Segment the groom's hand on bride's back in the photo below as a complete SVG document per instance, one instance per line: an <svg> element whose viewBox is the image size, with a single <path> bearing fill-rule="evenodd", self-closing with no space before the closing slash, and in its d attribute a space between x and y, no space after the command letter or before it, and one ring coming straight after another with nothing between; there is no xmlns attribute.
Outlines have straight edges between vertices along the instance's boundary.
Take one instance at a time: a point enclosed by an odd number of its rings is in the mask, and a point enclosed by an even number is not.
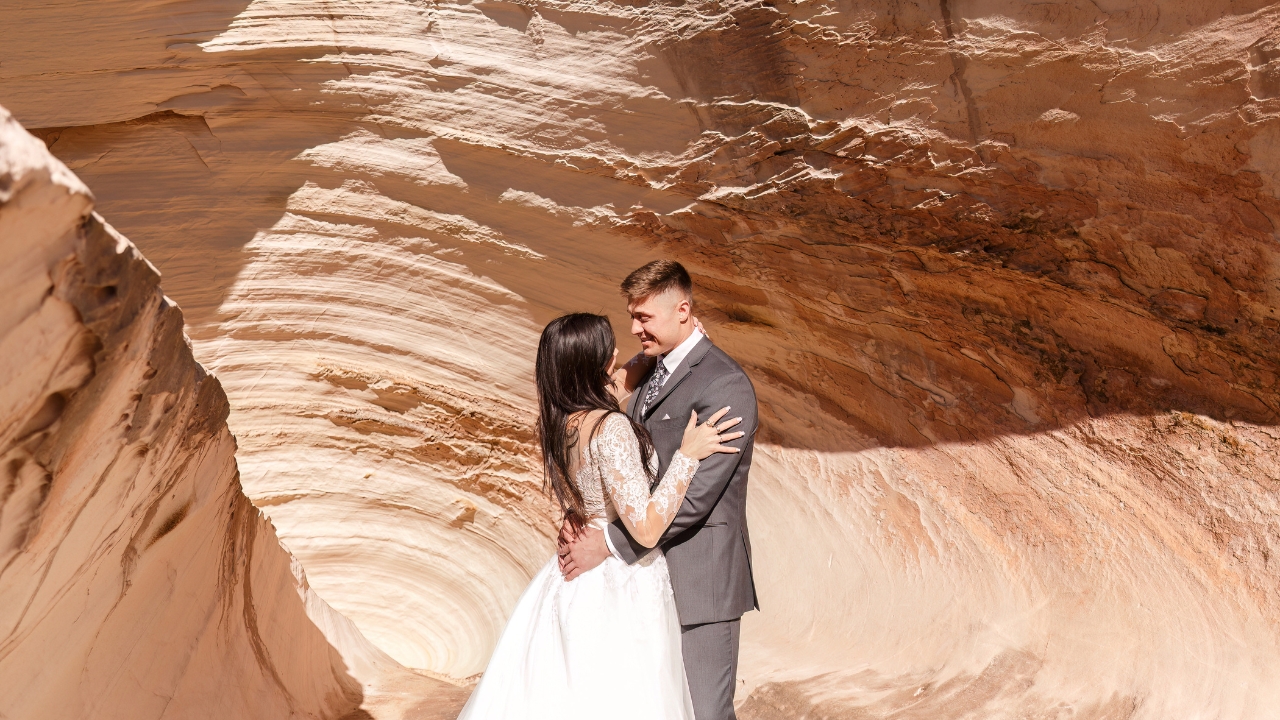
<svg viewBox="0 0 1280 720"><path fill-rule="evenodd" d="M558 540L558 558L560 570L567 581L571 581L583 573L599 566L610 554L603 532L599 529L591 526L586 526L578 530L567 519L562 525Z"/></svg>

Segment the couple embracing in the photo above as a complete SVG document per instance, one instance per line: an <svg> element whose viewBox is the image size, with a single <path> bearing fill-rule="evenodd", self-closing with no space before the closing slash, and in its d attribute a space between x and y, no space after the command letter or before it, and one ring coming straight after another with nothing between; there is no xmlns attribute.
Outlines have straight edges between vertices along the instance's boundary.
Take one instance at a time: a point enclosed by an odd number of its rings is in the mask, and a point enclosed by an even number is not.
<svg viewBox="0 0 1280 720"><path fill-rule="evenodd" d="M460 720L558 720L571 715L631 720L732 720L741 615L757 606L745 515L746 486L758 418L753 386L739 365L709 340L694 317L691 277L679 263L656 260L630 274L621 286L643 352L619 369L614 334L605 317L581 313L557 318L544 329L537 353L536 374L540 411L538 427L546 482L566 513L557 553L526 588Z"/></svg>

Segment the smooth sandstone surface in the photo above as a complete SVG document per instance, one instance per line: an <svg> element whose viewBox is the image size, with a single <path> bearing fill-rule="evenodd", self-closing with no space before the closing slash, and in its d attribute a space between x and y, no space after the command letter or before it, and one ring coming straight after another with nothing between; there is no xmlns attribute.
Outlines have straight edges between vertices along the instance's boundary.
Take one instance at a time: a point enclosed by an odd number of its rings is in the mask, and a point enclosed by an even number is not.
<svg viewBox="0 0 1280 720"><path fill-rule="evenodd" d="M0 108L0 281L6 296L0 319L0 642L0 717L14 718L336 717L359 706L363 694L336 651L307 617L305 580L261 513L250 504L237 483L233 440L226 426L227 402L217 381L194 361L183 335L181 313L158 289L158 274L134 247L92 212L90 191Z"/></svg>
<svg viewBox="0 0 1280 720"><path fill-rule="evenodd" d="M0 100L96 191L100 208L149 255L185 312L196 358L217 372L229 398L244 491L267 513L317 593L389 657L359 680L372 699L397 663L461 682L479 671L525 581L550 554L554 509L538 495L531 361L540 325L564 310L607 311L626 335L616 281L651 257L676 257L696 274L699 315L757 382L763 419L749 506L761 612L746 616L738 704L741 717L1274 718L1280 705L1280 470L1277 466L1280 178L1280 8L1268 2L700 2L102 2L12 3L1 31ZM460 696L444 693L409 706L410 688L368 713L452 712Z"/></svg>
<svg viewBox="0 0 1280 720"><path fill-rule="evenodd" d="M0 718L368 718L371 709L381 717L438 718L431 704L454 708L466 695L458 686L405 669L373 644L311 589L301 566L279 543L273 526L241 491L222 387L193 358L180 311L158 286L159 274L131 243L93 212L92 193L0 107L0 279L7 291L0 332L0 591Z"/></svg>

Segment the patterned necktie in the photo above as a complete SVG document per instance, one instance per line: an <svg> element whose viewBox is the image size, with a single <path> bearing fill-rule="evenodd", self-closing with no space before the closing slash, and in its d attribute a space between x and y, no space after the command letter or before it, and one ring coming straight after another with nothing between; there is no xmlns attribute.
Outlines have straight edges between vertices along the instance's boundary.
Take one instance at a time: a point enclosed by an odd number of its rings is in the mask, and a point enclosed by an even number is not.
<svg viewBox="0 0 1280 720"><path fill-rule="evenodd" d="M641 409L641 415L644 415L659 393L669 373L663 359L659 358L657 365L650 379Z"/></svg>

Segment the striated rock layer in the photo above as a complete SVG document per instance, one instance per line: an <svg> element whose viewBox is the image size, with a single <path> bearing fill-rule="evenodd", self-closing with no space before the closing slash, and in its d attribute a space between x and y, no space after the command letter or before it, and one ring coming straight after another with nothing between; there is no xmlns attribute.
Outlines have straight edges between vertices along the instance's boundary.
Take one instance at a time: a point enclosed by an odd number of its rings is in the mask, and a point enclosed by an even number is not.
<svg viewBox="0 0 1280 720"><path fill-rule="evenodd" d="M8 290L0 325L0 659L0 718L335 718L400 717L424 720L439 716L429 705L457 706L465 696L456 687L403 668L313 592L296 560L280 545L273 527L242 492L227 420L228 402L218 381L193 360L179 309L160 291L157 272L128 241L96 215L89 190L0 107L0 279Z"/></svg>
<svg viewBox="0 0 1280 720"><path fill-rule="evenodd" d="M16 718L340 717L359 705L363 694L338 654L307 616L305 583L262 514L251 505L237 482L233 440L225 423L228 406L220 385L194 361L184 337L181 312L160 292L156 270L95 213L89 191L0 108L0 285L6 288L0 328L0 619L0 717Z"/></svg>
<svg viewBox="0 0 1280 720"><path fill-rule="evenodd" d="M100 191L100 202L166 273L166 286L187 307L195 352L226 384L246 491L271 517L321 595L399 663L460 679L478 672L525 580L550 553L551 508L537 493L531 366L538 328L563 310L602 310L621 320L616 280L650 257L676 257L696 273L699 311L716 340L747 367L761 395L762 435L749 506L762 613L747 615L738 702L743 717L1272 718L1280 704L1280 469L1277 464L1280 219L1280 8L1263 0L1213 4L1166 0L1095 2L511 2L104 0L69 4L13 3L0 43L15 50L0 68L0 100ZM448 713L449 701L426 699L418 708Z"/></svg>

